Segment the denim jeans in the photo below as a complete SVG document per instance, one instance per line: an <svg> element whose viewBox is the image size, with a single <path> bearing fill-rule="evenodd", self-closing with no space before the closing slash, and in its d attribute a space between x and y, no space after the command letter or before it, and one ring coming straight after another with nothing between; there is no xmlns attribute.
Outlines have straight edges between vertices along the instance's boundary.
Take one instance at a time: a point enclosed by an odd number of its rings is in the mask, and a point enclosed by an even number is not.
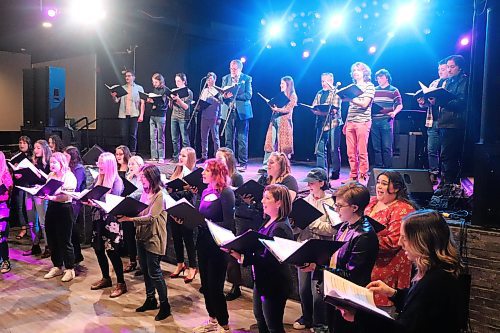
<svg viewBox="0 0 500 333"><path fill-rule="evenodd" d="M464 130L456 128L440 128L439 132L441 144L441 155L442 177L442 181L447 184L460 184L460 162L464 137Z"/></svg>
<svg viewBox="0 0 500 333"><path fill-rule="evenodd" d="M269 296L260 295L256 288L254 286L253 295L253 307L254 315L256 319L259 331L259 333L285 333L283 322L284 311L287 298L286 296L275 295Z"/></svg>
<svg viewBox="0 0 500 333"><path fill-rule="evenodd" d="M340 172L341 161L340 148L340 126L336 126L333 130L323 131L322 128L316 128L316 139L315 143L319 141L316 157L316 166L323 168L327 171L327 159L328 139L331 143L331 169L334 174Z"/></svg>
<svg viewBox="0 0 500 333"><path fill-rule="evenodd" d="M47 240L45 229L45 216L47 208L47 201L29 194L26 194L25 199L25 205L28 219L29 229L30 234L33 245L39 245L42 237Z"/></svg>
<svg viewBox="0 0 500 333"><path fill-rule="evenodd" d="M137 152L137 143L138 117L125 116L127 117L121 119L121 135L131 152Z"/></svg>
<svg viewBox="0 0 500 333"><path fill-rule="evenodd" d="M188 147L190 146L189 133L187 128L188 120L184 120L172 118L171 121L171 133L173 148L173 159L178 160L179 153L181 148ZM181 143L181 147L179 147L180 140L179 139L179 135L182 141Z"/></svg>
<svg viewBox="0 0 500 333"><path fill-rule="evenodd" d="M434 174L439 174L440 166L440 147L441 143L440 142L439 131L438 126L435 120L432 127L427 129L427 147L428 155L429 171Z"/></svg>
<svg viewBox="0 0 500 333"><path fill-rule="evenodd" d="M372 123L370 137L374 153L374 160L373 167L382 168L391 168L392 164L393 150L392 151L393 143L393 119L381 118L373 118Z"/></svg>
<svg viewBox="0 0 500 333"><path fill-rule="evenodd" d="M214 152L214 156L220 146L219 129L218 119L203 119L202 117L200 126L201 128L201 140L202 158L208 159L208 143L209 133L212 137Z"/></svg>
<svg viewBox="0 0 500 333"><path fill-rule="evenodd" d="M144 273L144 279L147 298L151 298L155 297L155 288L157 292L159 297L159 301L163 303L164 302L168 301L167 294L167 286L165 281L163 275L160 265L162 255L155 254L146 250L143 242L137 241L137 247L140 265Z"/></svg>
<svg viewBox="0 0 500 333"><path fill-rule="evenodd" d="M165 159L165 129L166 117L156 116L150 116L150 139L151 143L150 147L151 153L151 159Z"/></svg>
<svg viewBox="0 0 500 333"><path fill-rule="evenodd" d="M240 165L246 165L248 162L248 143L249 123L248 119L244 120L240 120L237 115L235 110L233 111L228 118L226 127L224 135L225 137L225 146L230 149L234 151L237 156L237 160ZM237 136L238 151L234 150L235 145L235 133Z"/></svg>
<svg viewBox="0 0 500 333"><path fill-rule="evenodd" d="M327 322L325 316L326 307L321 294L316 291L316 280L312 280L312 272L303 272L298 268L298 276L299 292L302 310L302 317L306 324L312 325L315 327L323 327L327 325Z"/></svg>

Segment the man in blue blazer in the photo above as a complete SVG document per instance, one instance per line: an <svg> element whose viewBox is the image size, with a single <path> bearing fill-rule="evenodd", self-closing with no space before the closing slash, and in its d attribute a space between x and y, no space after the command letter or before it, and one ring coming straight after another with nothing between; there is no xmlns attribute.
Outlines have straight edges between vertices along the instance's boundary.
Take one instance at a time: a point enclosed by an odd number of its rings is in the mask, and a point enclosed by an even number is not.
<svg viewBox="0 0 500 333"><path fill-rule="evenodd" d="M230 61L230 73L222 78L222 87L229 86L237 83L240 85L235 97L230 91L223 95L224 101L221 112L222 119L227 122L224 135L225 137L225 146L235 151L239 165L238 171L242 172L246 171L248 160L248 145L249 119L253 118L252 106L250 101L252 96L252 77L242 73L243 63L238 59ZM238 148L237 152L234 148L235 144L235 134L237 135Z"/></svg>

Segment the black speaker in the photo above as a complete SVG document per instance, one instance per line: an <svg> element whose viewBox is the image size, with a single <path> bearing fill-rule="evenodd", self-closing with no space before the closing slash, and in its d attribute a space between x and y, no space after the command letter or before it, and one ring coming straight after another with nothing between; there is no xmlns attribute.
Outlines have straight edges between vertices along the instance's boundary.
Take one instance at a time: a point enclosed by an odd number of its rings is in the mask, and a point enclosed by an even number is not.
<svg viewBox="0 0 500 333"><path fill-rule="evenodd" d="M422 169L390 169L399 172L402 176L411 197L416 203L423 207L427 206L434 192L430 177L428 170ZM383 169L374 168L371 173L367 185L371 195L376 196L376 180L380 173L386 170Z"/></svg>
<svg viewBox="0 0 500 333"><path fill-rule="evenodd" d="M23 123L25 128L42 129L45 127L64 127L65 123L65 68L51 67L46 67L23 70L23 100L24 104L23 109Z"/></svg>
<svg viewBox="0 0 500 333"><path fill-rule="evenodd" d="M496 195L500 187L500 144L476 144L475 148L474 169L474 186L473 205L472 224L500 228L500 206Z"/></svg>
<svg viewBox="0 0 500 333"><path fill-rule="evenodd" d="M101 146L95 145L89 149L82 157L82 159L85 165L96 165L99 157L99 156L106 151L100 147Z"/></svg>

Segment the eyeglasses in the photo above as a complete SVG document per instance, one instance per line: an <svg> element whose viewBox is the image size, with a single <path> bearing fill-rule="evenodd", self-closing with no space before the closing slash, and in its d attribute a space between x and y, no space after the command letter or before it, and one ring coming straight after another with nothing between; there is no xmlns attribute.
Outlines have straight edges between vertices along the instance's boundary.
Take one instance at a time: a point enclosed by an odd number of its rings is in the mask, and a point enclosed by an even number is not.
<svg viewBox="0 0 500 333"><path fill-rule="evenodd" d="M337 203L335 203L334 206L334 208L338 210L345 207L352 206L349 204L341 205Z"/></svg>

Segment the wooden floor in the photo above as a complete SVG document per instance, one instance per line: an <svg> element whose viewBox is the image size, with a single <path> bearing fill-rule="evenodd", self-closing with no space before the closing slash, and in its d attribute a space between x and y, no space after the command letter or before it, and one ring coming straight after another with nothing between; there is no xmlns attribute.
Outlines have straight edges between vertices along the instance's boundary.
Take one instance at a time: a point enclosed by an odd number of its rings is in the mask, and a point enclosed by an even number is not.
<svg viewBox="0 0 500 333"><path fill-rule="evenodd" d="M157 310L140 313L135 313L135 308L141 305L146 295L142 277L134 277L132 273L125 274L129 292L116 299L109 298L110 290L90 291L90 284L101 278L96 258L91 248L84 249L84 270L73 281L66 283L61 282L59 277L48 280L43 279L43 275L51 268L50 259L41 259L34 257L25 257L20 254L29 247L26 240L19 241L13 240L10 244L12 271L0 276L0 332L54 332L189 332L207 318L203 297L198 291L200 284L198 275L193 283L186 285L182 279L172 279L168 277L175 267L169 264L161 263L167 283L169 300L174 315L160 322L153 321ZM243 297L228 303L231 331L236 332L257 332L252 309L252 292L244 288ZM288 301L284 317L288 332L302 332L292 329L293 321L301 315L300 304L294 301ZM11 236L17 234L17 230L11 230Z"/></svg>

